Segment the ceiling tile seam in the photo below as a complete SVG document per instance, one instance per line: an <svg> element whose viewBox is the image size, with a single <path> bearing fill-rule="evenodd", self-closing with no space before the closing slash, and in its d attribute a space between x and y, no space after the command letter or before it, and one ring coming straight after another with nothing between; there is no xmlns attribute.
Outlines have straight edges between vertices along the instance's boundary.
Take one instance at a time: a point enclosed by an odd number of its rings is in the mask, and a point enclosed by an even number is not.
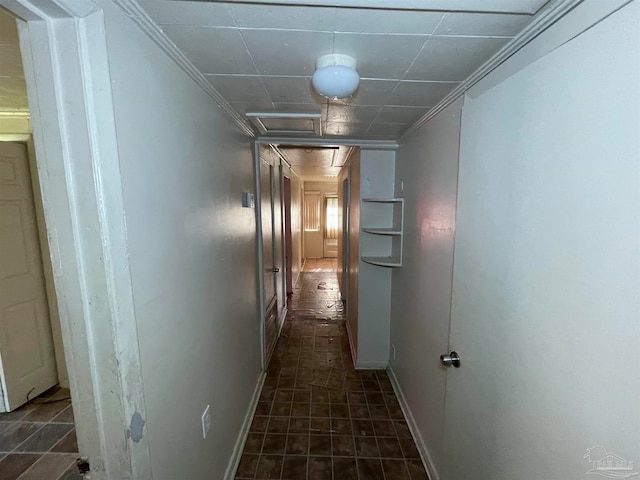
<svg viewBox="0 0 640 480"><path fill-rule="evenodd" d="M221 110L235 123L238 128L251 137L256 137L256 133L247 120L234 109L229 103L213 86L186 56L153 20L135 0L113 0L116 5L122 9L126 16L164 52L171 60L207 94L213 99Z"/></svg>
<svg viewBox="0 0 640 480"><path fill-rule="evenodd" d="M269 99L273 110L276 110L271 94L264 81L264 78L261 76L258 68L254 58L246 42L242 29L238 29L242 41L246 51L259 78L264 91ZM237 27L238 23L235 14L231 8L230 5L226 5L227 10L231 18Z"/></svg>
<svg viewBox="0 0 640 480"><path fill-rule="evenodd" d="M527 25L520 33L472 73L454 89L402 134L398 138L398 144L403 143L433 118L458 98L464 95L467 91L491 72L497 68L509 58L547 29L553 25L584 0L563 0L550 7L547 11Z"/></svg>

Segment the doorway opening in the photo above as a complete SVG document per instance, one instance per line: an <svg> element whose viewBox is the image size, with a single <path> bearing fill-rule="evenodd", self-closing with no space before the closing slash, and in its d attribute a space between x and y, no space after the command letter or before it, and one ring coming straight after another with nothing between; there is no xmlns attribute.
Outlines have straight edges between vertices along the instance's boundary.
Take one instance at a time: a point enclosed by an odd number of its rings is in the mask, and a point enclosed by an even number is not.
<svg viewBox="0 0 640 480"><path fill-rule="evenodd" d="M0 7L0 28L2 32L0 66L3 74L0 78L0 154L0 284L0 471L12 478L50 479L69 478L79 475L76 463L79 454L59 315L35 154L31 132L30 113L16 17Z"/></svg>

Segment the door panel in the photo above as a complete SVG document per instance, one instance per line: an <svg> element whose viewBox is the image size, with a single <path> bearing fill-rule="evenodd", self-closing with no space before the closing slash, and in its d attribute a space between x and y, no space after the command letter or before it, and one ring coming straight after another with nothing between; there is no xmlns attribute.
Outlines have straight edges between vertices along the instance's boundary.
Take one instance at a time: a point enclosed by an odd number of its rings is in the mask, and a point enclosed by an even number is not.
<svg viewBox="0 0 640 480"><path fill-rule="evenodd" d="M0 402L0 411L14 409L57 383L57 374L38 235L33 194L30 177L26 147L20 144L0 142L0 360L0 378L2 382L4 397Z"/></svg>
<svg viewBox="0 0 640 480"><path fill-rule="evenodd" d="M589 458L589 449L596 446L637 464L640 459L640 400L639 347L640 210L638 205L640 154L636 136L640 128L638 77L627 73L640 71L637 35L638 3L628 7L481 95L465 99L462 124L450 348L461 354L461 367L447 370L443 480L587 479L596 458ZM601 88L613 78L619 79L615 88ZM603 121L604 110L612 121Z"/></svg>
<svg viewBox="0 0 640 480"><path fill-rule="evenodd" d="M277 276L274 272L276 264L274 221L274 177L273 166L260 159L261 198L263 263L264 287L264 302L265 308L264 341L265 363L269 359L277 340L277 333L278 329L277 322L278 301L277 294Z"/></svg>

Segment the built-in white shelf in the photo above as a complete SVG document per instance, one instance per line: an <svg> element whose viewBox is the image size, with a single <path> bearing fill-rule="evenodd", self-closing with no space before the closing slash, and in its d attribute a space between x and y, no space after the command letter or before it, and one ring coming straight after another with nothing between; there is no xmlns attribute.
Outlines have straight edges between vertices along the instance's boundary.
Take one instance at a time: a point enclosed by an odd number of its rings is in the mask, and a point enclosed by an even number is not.
<svg viewBox="0 0 640 480"><path fill-rule="evenodd" d="M401 267L402 265L401 259L397 257L374 257L364 256L360 259L367 263L378 266L389 267Z"/></svg>
<svg viewBox="0 0 640 480"><path fill-rule="evenodd" d="M381 238L374 242L372 236L370 241L361 242L361 260L372 265L387 267L402 267L404 200L401 198L362 198L363 208L366 208L366 215L362 214L366 224L361 226L362 232L380 237L388 237L387 241Z"/></svg>
<svg viewBox="0 0 640 480"><path fill-rule="evenodd" d="M362 230L365 232L378 235L401 235L403 234L402 230L394 229L396 228L363 228Z"/></svg>

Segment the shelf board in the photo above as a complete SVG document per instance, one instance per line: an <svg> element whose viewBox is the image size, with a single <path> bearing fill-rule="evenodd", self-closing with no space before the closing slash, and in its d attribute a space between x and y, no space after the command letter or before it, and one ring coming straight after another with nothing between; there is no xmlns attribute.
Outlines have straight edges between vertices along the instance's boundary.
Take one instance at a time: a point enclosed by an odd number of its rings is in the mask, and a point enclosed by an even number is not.
<svg viewBox="0 0 640 480"><path fill-rule="evenodd" d="M386 203L400 203L404 201L404 199L402 198L363 198L362 201L365 202Z"/></svg>
<svg viewBox="0 0 640 480"><path fill-rule="evenodd" d="M366 257L362 256L361 260L367 263L378 266L391 267L401 267L402 265L398 257Z"/></svg>
<svg viewBox="0 0 640 480"><path fill-rule="evenodd" d="M402 235L403 231L398 229L392 228L362 228L363 231L368 233L380 235L394 236L398 236Z"/></svg>

